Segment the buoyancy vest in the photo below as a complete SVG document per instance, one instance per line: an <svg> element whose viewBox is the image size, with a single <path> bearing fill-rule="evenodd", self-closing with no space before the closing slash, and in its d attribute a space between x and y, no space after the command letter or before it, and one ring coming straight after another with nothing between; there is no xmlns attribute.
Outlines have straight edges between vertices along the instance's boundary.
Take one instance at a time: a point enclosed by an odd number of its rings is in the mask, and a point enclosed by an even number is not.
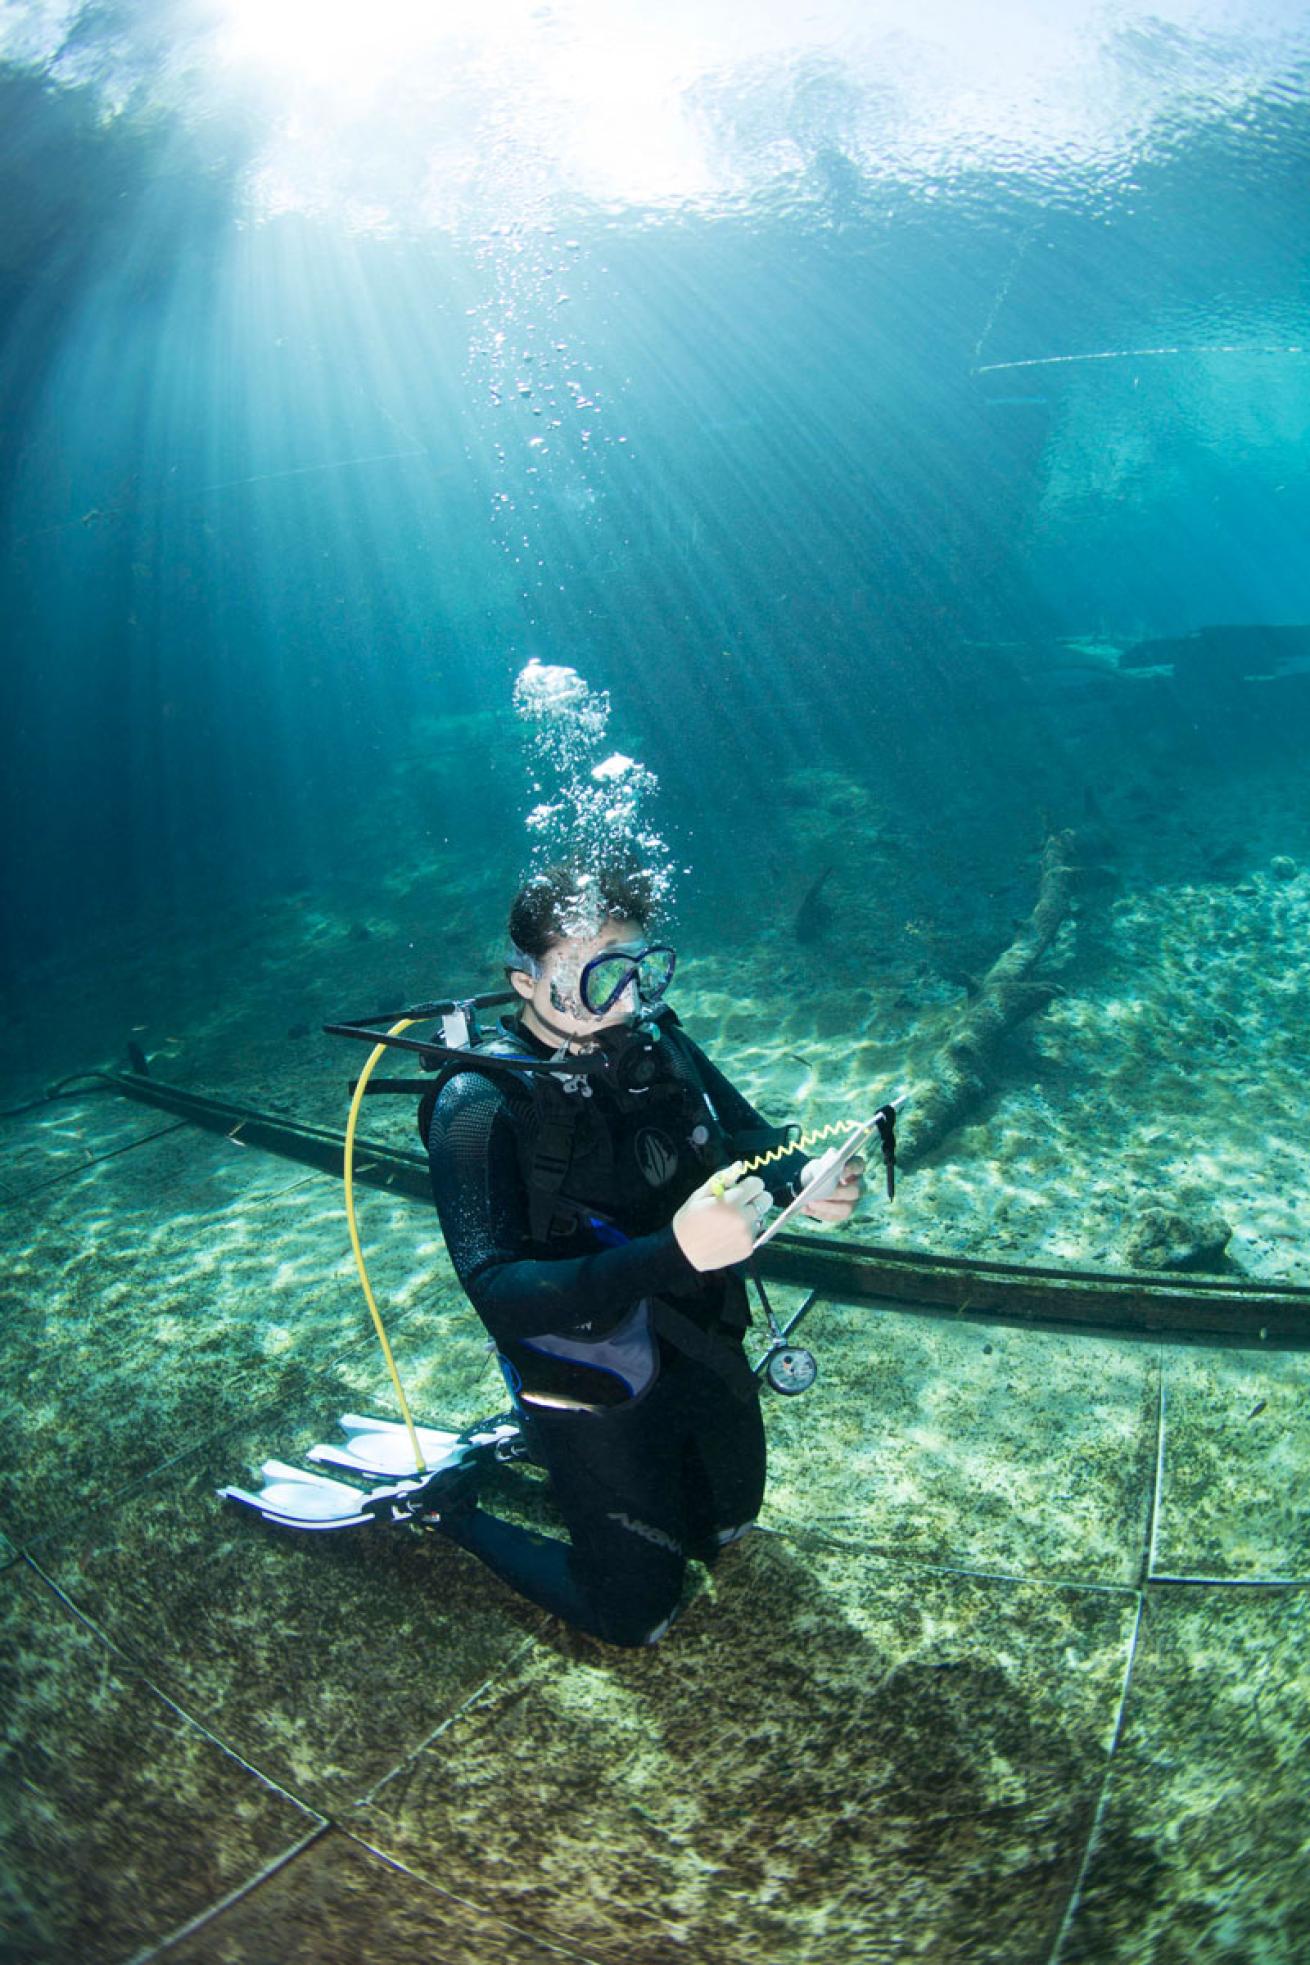
<svg viewBox="0 0 1310 1965"><path fill-rule="evenodd" d="M658 1206L662 1189L682 1187L678 1202L731 1157L728 1139L702 1081L695 1054L671 1008L663 1006L630 1037L628 1049L598 1095L590 1078L570 1079L514 1069L515 1058L538 1059L541 1054L513 1021L503 1021L482 1048L485 1057L444 1066L420 1105L419 1130L426 1146L436 1102L448 1081L463 1071L482 1071L502 1085L508 1075L517 1081L520 1118L515 1128L529 1208L529 1236L543 1248L586 1233L597 1247L629 1238L613 1219L616 1184ZM717 1372L740 1397L754 1397L755 1382L741 1350L740 1336L751 1320L739 1276L718 1278L719 1301L709 1324L664 1298L642 1298L599 1335L543 1332L513 1347L555 1363L553 1390L525 1391L521 1372L502 1346L501 1364L512 1393L530 1402L592 1411L639 1396L659 1375L659 1339ZM638 1126L623 1131L637 1167L616 1165L614 1136L605 1106L611 1102ZM662 1225L669 1219L667 1191L663 1198ZM601 1396L585 1396L590 1384Z"/></svg>
<svg viewBox="0 0 1310 1965"><path fill-rule="evenodd" d="M612 1100L624 1113L649 1119L634 1137L648 1185L657 1189L675 1170L670 1156L691 1155L701 1180L728 1161L727 1137L703 1085L694 1054L671 1007L663 1006L629 1037L629 1053L618 1060L618 1075L605 1074L599 1102L590 1077L570 1078L514 1069L515 1061L536 1062L541 1055L517 1024L506 1018L478 1049L478 1055L443 1066L418 1106L418 1131L426 1148L437 1098L453 1078L467 1071L482 1072L501 1084L511 1077L521 1089L525 1109L516 1130L528 1197L530 1235L539 1244L573 1232L588 1216L606 1220L612 1207L615 1167L613 1134L599 1106Z"/></svg>

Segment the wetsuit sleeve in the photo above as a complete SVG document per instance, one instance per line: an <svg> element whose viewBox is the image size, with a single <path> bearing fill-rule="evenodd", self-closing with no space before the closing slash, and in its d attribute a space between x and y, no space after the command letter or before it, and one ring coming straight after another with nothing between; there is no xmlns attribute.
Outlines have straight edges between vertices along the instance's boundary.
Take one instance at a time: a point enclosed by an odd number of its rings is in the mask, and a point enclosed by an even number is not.
<svg viewBox="0 0 1310 1965"><path fill-rule="evenodd" d="M789 1144L794 1128L771 1125L683 1031L678 1033L693 1054L700 1079L728 1139L732 1152L745 1159ZM811 1155L797 1146L759 1173L775 1202L785 1204L799 1193L799 1175Z"/></svg>
<svg viewBox="0 0 1310 1965"><path fill-rule="evenodd" d="M644 1295L681 1289L702 1279L680 1250L671 1227L578 1257L541 1258L531 1238L528 1198L520 1164L513 1109L508 1095L484 1073L469 1072L450 1080L435 1104L428 1144L433 1193L444 1237L461 1284L492 1336L499 1342L610 1324Z"/></svg>

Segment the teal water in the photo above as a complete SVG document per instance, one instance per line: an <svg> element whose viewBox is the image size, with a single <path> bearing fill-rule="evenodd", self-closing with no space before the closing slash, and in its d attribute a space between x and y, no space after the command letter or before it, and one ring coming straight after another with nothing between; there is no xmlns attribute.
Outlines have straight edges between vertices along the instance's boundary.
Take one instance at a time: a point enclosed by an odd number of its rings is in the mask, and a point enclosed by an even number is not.
<svg viewBox="0 0 1310 1965"><path fill-rule="evenodd" d="M871 1193L848 1239L897 1251L1304 1288L1310 1019L1310 320L1307 305L1310 30L1300 9L1195 0L1098 7L550 5L33 4L0 14L0 895L0 1106L139 1048L161 1080L340 1131L354 1059L319 1033L326 1020L499 985L506 905L542 839L530 815L561 790L513 695L528 662L572 667L610 716L566 802L613 751L642 766L641 822L672 878L677 1007L698 1040L768 1114L822 1129L908 1091L897 1203ZM9 1232L0 1365L0 1661L13 1677L1 1894L19 1958L491 1956L668 1959L1275 1960L1304 1952L1306 1432L1301 1355L1248 1334L1238 1349L915 1318L829 1294L811 1313L820 1383L803 1401L771 1400L768 1528L658 1654L620 1663L545 1627L484 1577L402 1537L295 1548L217 1507L213 1488L327 1436L338 1411L391 1409L331 1181L86 1088L4 1122L0 1194ZM462 1424L496 1399L495 1375L427 1210L375 1191L360 1202L370 1260L421 1415ZM374 1101L370 1136L413 1147L409 1104Z"/></svg>

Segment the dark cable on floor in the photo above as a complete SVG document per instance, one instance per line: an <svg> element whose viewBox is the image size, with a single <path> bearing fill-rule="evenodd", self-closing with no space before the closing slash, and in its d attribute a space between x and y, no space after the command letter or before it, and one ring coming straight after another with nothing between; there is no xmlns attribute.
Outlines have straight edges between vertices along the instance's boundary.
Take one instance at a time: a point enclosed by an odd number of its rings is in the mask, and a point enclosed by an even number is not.
<svg viewBox="0 0 1310 1965"><path fill-rule="evenodd" d="M102 1072L93 1071L70 1074L47 1087L41 1096L11 1108L0 1108L0 1118L13 1118L37 1109L62 1097L74 1096L67 1088L80 1083L88 1089L100 1091L116 1089L113 1084Z"/></svg>

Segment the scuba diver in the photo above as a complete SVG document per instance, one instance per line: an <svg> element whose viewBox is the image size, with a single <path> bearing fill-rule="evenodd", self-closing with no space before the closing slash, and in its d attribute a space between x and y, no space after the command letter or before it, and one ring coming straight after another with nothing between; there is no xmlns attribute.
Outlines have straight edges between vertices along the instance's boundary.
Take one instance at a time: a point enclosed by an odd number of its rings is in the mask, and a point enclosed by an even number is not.
<svg viewBox="0 0 1310 1965"><path fill-rule="evenodd" d="M788 1145L793 1128L770 1127L693 1042L663 999L676 966L673 948L646 940L651 890L641 874L619 864L595 870L561 864L527 881L511 907L507 977L521 1001L476 1057L445 1064L419 1112L440 1224L460 1282L493 1341L531 1457L545 1468L570 1540L543 1538L480 1507L474 1468L438 1489L422 1523L478 1558L514 1590L581 1631L623 1647L657 1642L678 1611L689 1557L708 1563L753 1525L765 1488L765 1446L758 1385L742 1348L750 1317L742 1268L771 1207L798 1200L817 1163ZM860 1194L862 1162L852 1159L834 1190L801 1210L828 1223L847 1220ZM767 1183L740 1162L772 1149ZM577 1078L557 1071L573 1055L582 1060Z"/></svg>

